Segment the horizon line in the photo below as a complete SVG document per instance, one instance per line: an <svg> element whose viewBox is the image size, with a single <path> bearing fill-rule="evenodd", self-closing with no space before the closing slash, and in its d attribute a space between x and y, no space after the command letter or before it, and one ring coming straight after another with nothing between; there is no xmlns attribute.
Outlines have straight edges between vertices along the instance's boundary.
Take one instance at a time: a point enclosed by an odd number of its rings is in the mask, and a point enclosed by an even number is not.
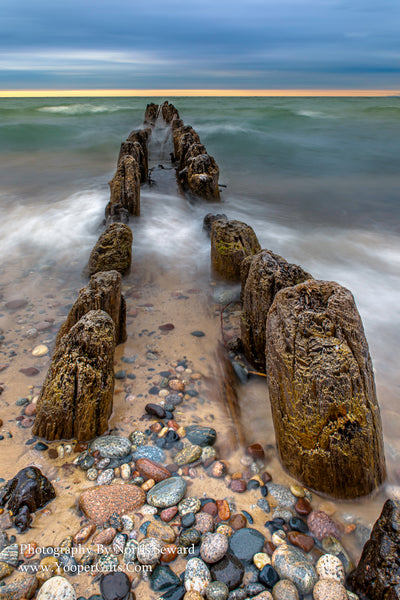
<svg viewBox="0 0 400 600"><path fill-rule="evenodd" d="M41 97L163 97L167 96L178 97L380 97L400 95L400 90L352 89L297 89L292 89L100 89L50 90L46 89L40 90L0 90L0 98Z"/></svg>

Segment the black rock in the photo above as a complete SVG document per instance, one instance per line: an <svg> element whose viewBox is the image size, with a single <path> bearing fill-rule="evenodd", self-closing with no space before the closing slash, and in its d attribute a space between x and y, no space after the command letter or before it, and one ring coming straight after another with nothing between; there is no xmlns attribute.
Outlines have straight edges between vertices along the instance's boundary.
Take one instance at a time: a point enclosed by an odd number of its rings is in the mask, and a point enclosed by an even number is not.
<svg viewBox="0 0 400 600"><path fill-rule="evenodd" d="M130 581L127 575L122 572L111 572L102 576L100 583L100 590L104 600L128 600L130 593Z"/></svg>
<svg viewBox="0 0 400 600"><path fill-rule="evenodd" d="M226 584L230 591L238 587L242 581L244 573L244 567L238 558L229 552L224 557L224 558L210 566L210 570L213 580L220 581Z"/></svg>
<svg viewBox="0 0 400 600"><path fill-rule="evenodd" d="M164 408L160 405L158 404L150 403L145 405L145 410L147 414L156 416L161 419L165 417L165 412Z"/></svg>
<svg viewBox="0 0 400 600"><path fill-rule="evenodd" d="M154 569L150 578L150 586L153 591L162 592L164 597L167 591L181 586L181 582L179 578L170 568L169 566L163 565L157 565Z"/></svg>
<svg viewBox="0 0 400 600"><path fill-rule="evenodd" d="M262 551L265 540L264 536L258 531L252 528L243 528L236 531L231 537L229 543L231 552L241 561L245 564L251 563L254 555Z"/></svg>
<svg viewBox="0 0 400 600"><path fill-rule="evenodd" d="M194 513L185 513L181 518L181 523L184 528L188 528L192 526L193 525L195 521L195 517Z"/></svg>
<svg viewBox="0 0 400 600"><path fill-rule="evenodd" d="M44 506L51 500L55 498L56 494L54 488L50 482L41 472L37 467L30 466L19 471L17 475L6 483L0 493L0 506L7 506L9 511L14 515L14 525L19 532L23 532L29 527L31 520L31 514Z"/></svg>
<svg viewBox="0 0 400 600"><path fill-rule="evenodd" d="M304 534L308 533L309 530L307 525L305 521L298 517L294 517L290 518L288 523L290 528L295 531L297 531Z"/></svg>
<svg viewBox="0 0 400 600"><path fill-rule="evenodd" d="M34 449L38 451L44 451L48 449L48 445L45 445L47 444L40 442L38 442L34 445Z"/></svg>
<svg viewBox="0 0 400 600"><path fill-rule="evenodd" d="M347 582L350 588L362 599L375 600L397 600L400 596L400 580L399 576L400 570L400 500L386 500L381 514L374 526L370 538L365 545L357 568L349 575Z"/></svg>
<svg viewBox="0 0 400 600"><path fill-rule="evenodd" d="M265 586L272 589L277 582L279 581L279 577L272 565L267 564L262 569L259 574L259 581Z"/></svg>
<svg viewBox="0 0 400 600"><path fill-rule="evenodd" d="M197 337L201 337L205 336L205 333L201 331L196 330L192 332L191 331L191 335Z"/></svg>
<svg viewBox="0 0 400 600"><path fill-rule="evenodd" d="M57 560L60 566L68 576L74 576L78 574L78 567L77 562L75 558L69 554L60 554Z"/></svg>
<svg viewBox="0 0 400 600"><path fill-rule="evenodd" d="M186 437L192 444L197 445L202 447L206 446L210 446L214 444L216 440L217 434L215 429L207 427L195 426L190 426L186 428Z"/></svg>

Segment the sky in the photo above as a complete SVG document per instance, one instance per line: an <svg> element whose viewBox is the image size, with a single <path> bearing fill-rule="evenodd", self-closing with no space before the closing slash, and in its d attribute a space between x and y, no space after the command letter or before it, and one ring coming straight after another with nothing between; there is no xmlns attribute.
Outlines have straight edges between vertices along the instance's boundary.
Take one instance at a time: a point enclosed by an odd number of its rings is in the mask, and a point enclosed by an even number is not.
<svg viewBox="0 0 400 600"><path fill-rule="evenodd" d="M145 89L167 88L254 89L321 88L400 89L400 47L399 40L400 2L395 0L77 0L0 0L0 90L43 89Z"/></svg>

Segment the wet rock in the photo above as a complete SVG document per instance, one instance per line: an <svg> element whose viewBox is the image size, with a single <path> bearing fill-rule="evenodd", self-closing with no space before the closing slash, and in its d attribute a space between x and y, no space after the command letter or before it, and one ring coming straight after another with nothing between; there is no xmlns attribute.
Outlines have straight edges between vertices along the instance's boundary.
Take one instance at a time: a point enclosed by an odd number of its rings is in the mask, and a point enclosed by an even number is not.
<svg viewBox="0 0 400 600"><path fill-rule="evenodd" d="M221 581L227 586L230 591L238 588L242 581L244 574L244 568L240 560L236 556L229 552L218 562L213 564L212 564L210 569L213 580Z"/></svg>
<svg viewBox="0 0 400 600"><path fill-rule="evenodd" d="M314 540L311 536L305 535L296 531L292 531L287 533L287 539L289 543L299 548L307 553L311 551L314 546Z"/></svg>
<svg viewBox="0 0 400 600"><path fill-rule="evenodd" d="M165 418L166 414L165 410L161 405L152 403L148 403L145 407L145 410L147 414L155 416L161 419Z"/></svg>
<svg viewBox="0 0 400 600"><path fill-rule="evenodd" d="M212 581L207 587L205 591L205 596L207 600L227 600L229 593L229 588L223 582L219 581Z"/></svg>
<svg viewBox="0 0 400 600"><path fill-rule="evenodd" d="M307 556L299 549L282 543L274 552L272 556L272 565L281 579L288 579L295 584L299 592L306 595L311 592L317 580L317 576L314 568Z"/></svg>
<svg viewBox="0 0 400 600"><path fill-rule="evenodd" d="M114 572L103 575L100 581L100 589L103 599L104 600L128 600L130 597L131 584L128 576L122 572Z"/></svg>
<svg viewBox="0 0 400 600"><path fill-rule="evenodd" d="M259 581L266 587L272 589L278 581L279 577L276 571L271 564L266 564L263 568L258 575Z"/></svg>
<svg viewBox="0 0 400 600"><path fill-rule="evenodd" d="M128 539L128 540L125 546L123 557L123 562L126 564L130 564L135 562L137 555L138 543L136 540L132 539Z"/></svg>
<svg viewBox="0 0 400 600"><path fill-rule="evenodd" d="M38 582L35 574L29 574L16 571L4 586L0 586L0 600L20 600L24 598L30 600L33 596L36 590Z"/></svg>
<svg viewBox="0 0 400 600"><path fill-rule="evenodd" d="M390 499L385 502L381 515L374 525L370 538L364 546L360 560L356 569L348 578L349 587L362 598L366 597L370 600L381 600L389 597L395 599L400 597L398 594L400 583L400 501Z"/></svg>
<svg viewBox="0 0 400 600"><path fill-rule="evenodd" d="M262 551L265 540L264 536L257 530L252 528L241 528L232 535L229 542L230 550L235 556L245 564L251 564L254 555Z"/></svg>
<svg viewBox="0 0 400 600"><path fill-rule="evenodd" d="M66 578L59 576L54 576L44 582L37 595L37 600L76 600L76 594L73 587Z"/></svg>
<svg viewBox="0 0 400 600"><path fill-rule="evenodd" d="M200 544L201 538L201 533L197 529L193 528L188 528L190 529L185 529L181 531L179 539L179 545L183 547L188 548Z"/></svg>
<svg viewBox="0 0 400 600"><path fill-rule="evenodd" d="M140 508L145 503L145 494L143 490L135 485L129 484L120 485L118 484L113 484L108 486L101 486L90 488L81 494L79 501L79 507L87 517L98 525L103 525L111 516L114 512L120 515L132 512Z"/></svg>
<svg viewBox="0 0 400 600"><path fill-rule="evenodd" d="M186 437L192 444L203 447L207 446L211 446L215 443L217 435L216 430L212 428L207 427L195 426L187 426L186 429Z"/></svg>
<svg viewBox="0 0 400 600"><path fill-rule="evenodd" d="M329 536L322 539L322 547L325 552L336 557L340 560L343 565L346 575L354 570L354 565L349 555L340 542L334 537Z"/></svg>
<svg viewBox="0 0 400 600"><path fill-rule="evenodd" d="M23 368L19 369L19 373L20 372L26 376L29 377L35 376L35 375L39 374L40 370L35 367L25 367L27 368Z"/></svg>
<svg viewBox="0 0 400 600"><path fill-rule="evenodd" d="M3 549L0 553L0 562L5 563L15 568L17 567L19 554L19 548L18 544L10 544Z"/></svg>
<svg viewBox="0 0 400 600"><path fill-rule="evenodd" d="M115 270L124 275L130 271L131 263L133 235L130 229L126 224L120 223L113 223L102 233L97 242L90 255L87 270L89 276L101 271L106 271Z"/></svg>
<svg viewBox="0 0 400 600"><path fill-rule="evenodd" d="M292 581L283 579L278 581L273 588L272 593L274 600L299 600L299 594L296 587Z"/></svg>
<svg viewBox="0 0 400 600"><path fill-rule="evenodd" d="M148 140L151 133L151 127L141 129L132 131L129 135L127 139L128 142L132 142L138 145L140 154L139 159L139 165L141 176L141 182L144 183L147 181L148 175Z"/></svg>
<svg viewBox="0 0 400 600"><path fill-rule="evenodd" d="M179 502L178 508L181 517L187 515L193 515L193 523L195 518L195 514L199 511L201 507L201 503L199 499L195 497L188 497Z"/></svg>
<svg viewBox="0 0 400 600"><path fill-rule="evenodd" d="M202 533L206 533L210 532L214 530L214 520L212 515L205 512L200 512L195 515L195 528Z"/></svg>
<svg viewBox="0 0 400 600"><path fill-rule="evenodd" d="M165 461L165 454L162 449L155 446L148 446L142 445L137 448L132 454L132 458L136 461L139 459L145 458L157 463L161 463Z"/></svg>
<svg viewBox="0 0 400 600"><path fill-rule="evenodd" d="M316 572L320 579L333 579L340 582L344 584L345 580L345 573L343 565L339 558L335 556L329 554L325 554L319 558L315 566Z"/></svg>
<svg viewBox="0 0 400 600"><path fill-rule="evenodd" d="M81 289L77 299L71 309L66 320L60 328L56 341L56 347L63 336L67 334L74 325L86 314L92 310L103 310L113 319L117 344L125 342L127 337L126 330L126 306L125 299L122 293L122 287L121 276L116 270L109 270L111 271L99 272L92 276L87 286Z"/></svg>
<svg viewBox="0 0 400 600"><path fill-rule="evenodd" d="M22 299L14 299L10 300L5 303L5 308L9 310L15 310L23 308L28 304L28 299L24 299L20 298Z"/></svg>
<svg viewBox="0 0 400 600"><path fill-rule="evenodd" d="M186 591L197 591L203 594L208 585L211 581L211 575L209 570L207 566L201 559L197 558L192 558L188 560L185 572L185 576L184 580L185 586Z"/></svg>
<svg viewBox="0 0 400 600"><path fill-rule="evenodd" d="M165 525L157 521L152 521L148 526L146 532L146 537L154 537L167 544L172 543L175 541L176 536L175 532L173 528L167 525Z"/></svg>
<svg viewBox="0 0 400 600"><path fill-rule="evenodd" d="M161 113L164 120L167 124L171 124L171 122L175 119L179 119L179 115L178 111L175 106L171 103L168 103L168 101L165 101L161 106Z"/></svg>
<svg viewBox="0 0 400 600"><path fill-rule="evenodd" d="M199 136L195 130L189 125L183 125L180 127L176 127L173 129L173 133L174 153L175 157L178 162L178 166L179 172L183 170L186 166L186 155L190 147L194 144L201 144Z"/></svg>
<svg viewBox="0 0 400 600"><path fill-rule="evenodd" d="M140 188L141 178L139 162L139 152L131 141L124 144L131 144L130 148L134 155L125 154L120 157L115 175L109 183L110 189L110 201L106 209L106 221L111 213L113 205L120 205L123 209L127 210L130 215L136 216L140 216Z"/></svg>
<svg viewBox="0 0 400 600"><path fill-rule="evenodd" d="M222 559L226 553L229 545L228 538L220 533L207 533L203 538L201 543L200 552L201 558L207 563L215 563Z"/></svg>
<svg viewBox="0 0 400 600"><path fill-rule="evenodd" d="M348 596L345 587L341 583L334 580L326 580L324 579L317 582L314 588L313 593L313 600L348 600Z"/></svg>
<svg viewBox="0 0 400 600"><path fill-rule="evenodd" d="M160 482L150 489L147 495L147 503L158 508L167 508L176 505L183 497L185 493L187 485L186 481L180 477L171 477Z"/></svg>
<svg viewBox="0 0 400 600"><path fill-rule="evenodd" d="M240 273L242 261L248 256L254 255L262 249L252 228L246 224L242 222L231 220L217 220L213 222L211 230L211 262L214 272L227 280L240 281Z"/></svg>
<svg viewBox="0 0 400 600"><path fill-rule="evenodd" d="M244 258L241 268L242 302L241 331L241 339L246 359L260 371L265 372L265 359L266 325L267 316L275 296L280 289L295 285L313 277L297 265L288 263L285 259L269 250L262 250L257 255Z"/></svg>
<svg viewBox="0 0 400 600"><path fill-rule="evenodd" d="M341 538L341 532L338 526L325 512L321 511L312 511L307 518L307 524L311 534L317 539L321 540L326 537L331 536L337 538Z"/></svg>
<svg viewBox="0 0 400 600"><path fill-rule="evenodd" d="M79 530L73 537L73 541L75 545L84 544L95 531L97 526L93 523L88 523L90 524L86 525Z"/></svg>
<svg viewBox="0 0 400 600"><path fill-rule="evenodd" d="M14 517L14 524L19 532L23 532L29 527L31 520L31 514L44 506L56 496L55 490L50 482L41 472L37 467L31 466L23 469L12 479L7 482L0 492L0 506L6 506L10 512Z"/></svg>
<svg viewBox="0 0 400 600"><path fill-rule="evenodd" d="M89 312L80 319L61 340L55 350L37 405L37 411L32 433L48 440L76 438L81 441L89 440L105 432L108 427L108 419L112 411L114 384L114 371L113 366L115 342L115 329L111 317L102 310Z"/></svg>
<svg viewBox="0 0 400 600"><path fill-rule="evenodd" d="M113 435L109 435L98 438L91 443L91 451L98 451L101 457L114 458L121 458L125 457L129 455L131 450L131 443L127 438L120 436Z"/></svg>
<svg viewBox="0 0 400 600"><path fill-rule="evenodd" d="M211 232L212 223L217 220L227 220L227 216L224 214L215 214L210 213L206 214L203 220L203 231L207 232L209 236Z"/></svg>
<svg viewBox="0 0 400 600"><path fill-rule="evenodd" d="M372 365L360 317L351 292L334 282L309 280L296 286L282 289L276 296L268 314L266 340L266 352L269 390L278 448L281 460L291 475L309 487L339 498L351 498L367 494L383 482L386 476L380 415L376 396Z"/></svg>
<svg viewBox="0 0 400 600"><path fill-rule="evenodd" d="M154 461L147 458L141 458L136 461L136 468L142 476L146 479L153 479L157 483L171 477L170 471L158 463Z"/></svg>
<svg viewBox="0 0 400 600"><path fill-rule="evenodd" d="M176 465L181 466L194 462L200 458L202 453L201 447L196 445L190 444L178 452L174 457L174 461Z"/></svg>
<svg viewBox="0 0 400 600"><path fill-rule="evenodd" d="M149 537L140 541L138 545L137 552L137 559L140 564L153 565L157 564L162 555L162 545L159 539L153 537Z"/></svg>
<svg viewBox="0 0 400 600"><path fill-rule="evenodd" d="M215 201L220 199L220 195L218 183L219 173L218 165L213 157L205 153L189 157L187 151L186 156L186 166L187 172L185 178L190 192L195 195L206 200L213 200Z"/></svg>
<svg viewBox="0 0 400 600"><path fill-rule="evenodd" d="M2 580L10 575L14 571L14 567L7 563L0 560L0 580Z"/></svg>

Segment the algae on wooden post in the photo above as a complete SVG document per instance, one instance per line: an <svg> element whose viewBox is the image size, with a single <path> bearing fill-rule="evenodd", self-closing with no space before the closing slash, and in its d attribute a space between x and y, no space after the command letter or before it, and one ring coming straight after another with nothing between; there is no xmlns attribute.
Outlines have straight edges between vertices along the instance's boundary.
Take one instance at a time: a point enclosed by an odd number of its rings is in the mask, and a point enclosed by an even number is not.
<svg viewBox="0 0 400 600"><path fill-rule="evenodd" d="M64 335L68 333L72 326L76 324L85 314L92 310L102 310L108 313L114 322L117 344L125 342L127 337L126 330L126 306L125 299L122 293L122 282L120 273L114 270L109 271L99 272L92 276L87 286L81 289L77 299L71 309L66 320L61 326L57 336L56 347Z"/></svg>
<svg viewBox="0 0 400 600"><path fill-rule="evenodd" d="M244 223L239 221L222 219L213 221L211 229L211 262L214 272L227 280L236 281L240 281L240 274L241 264L244 258L255 254L261 250L256 234L251 227Z"/></svg>
<svg viewBox="0 0 400 600"><path fill-rule="evenodd" d="M249 362L261 371L265 372L266 321L268 313L277 292L286 287L293 286L313 277L297 265L289 263L282 257L269 250L262 250L255 255L244 258L241 267L242 308L241 323L241 340L245 356Z"/></svg>
<svg viewBox="0 0 400 600"><path fill-rule="evenodd" d="M361 320L352 293L335 282L311 280L283 289L275 297L267 318L266 345L266 361L269 391L278 449L283 464L291 475L310 488L338 498L353 498L369 494L385 480L386 474L380 413L376 395L372 364Z"/></svg>
<svg viewBox="0 0 400 600"><path fill-rule="evenodd" d="M108 428L108 419L112 411L114 383L114 369L115 329L111 317L104 311L96 310L86 313L61 339L55 350L38 402L36 415L32 433L47 440L74 439L81 441L88 441L104 433Z"/></svg>
<svg viewBox="0 0 400 600"><path fill-rule="evenodd" d="M120 160L115 174L113 178L109 183L111 195L110 196L110 205L120 204L124 208L133 216L140 216L140 173L138 161L131 155L125 154ZM106 213L106 217L109 209L107 206Z"/></svg>
<svg viewBox="0 0 400 600"><path fill-rule="evenodd" d="M91 253L88 264L87 271L90 276L100 271L106 271L115 270L123 275L128 273L131 267L132 247L133 236L131 230L128 225L121 223L113 223L102 233Z"/></svg>

